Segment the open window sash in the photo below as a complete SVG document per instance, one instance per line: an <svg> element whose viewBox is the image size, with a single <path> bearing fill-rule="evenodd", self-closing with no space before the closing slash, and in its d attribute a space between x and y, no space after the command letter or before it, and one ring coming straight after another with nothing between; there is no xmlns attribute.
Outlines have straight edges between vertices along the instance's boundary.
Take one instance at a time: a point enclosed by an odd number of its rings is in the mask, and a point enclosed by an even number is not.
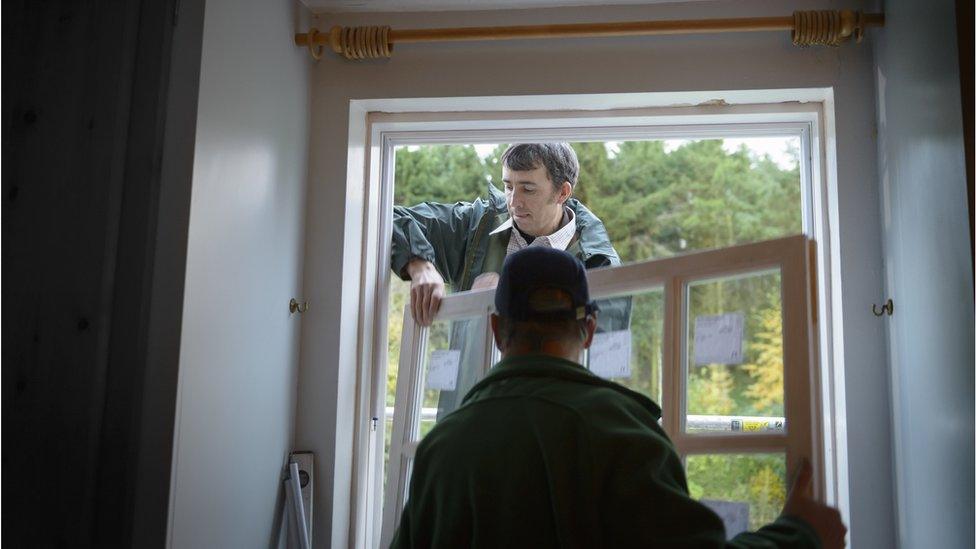
<svg viewBox="0 0 976 549"><path fill-rule="evenodd" d="M817 359L814 242L802 235L588 271L591 299L602 299L653 292L663 292L660 381L662 424L682 458L711 455L781 455L787 471L792 471L804 457L813 465L815 497L822 498L824 486L818 363ZM405 308L390 452L383 506L382 546L390 543L407 498L413 459L423 431L421 424L436 421L435 410L431 408L429 330L412 321L409 306ZM704 405L694 394L704 368L733 371L737 362L719 357L735 339L752 337L743 333L744 318L758 313L742 306L743 297L758 288L766 298L765 312L772 327L763 344L777 355L769 364L781 364L781 372L766 372L774 389L781 374L781 396L764 397L779 412L756 414L754 410L725 409L716 414L714 405ZM465 360L480 379L498 359L487 319L493 311L494 289L451 294L443 300L434 322L467 323L469 334L475 333L477 357ZM723 311L726 293L739 292L738 311Z"/></svg>

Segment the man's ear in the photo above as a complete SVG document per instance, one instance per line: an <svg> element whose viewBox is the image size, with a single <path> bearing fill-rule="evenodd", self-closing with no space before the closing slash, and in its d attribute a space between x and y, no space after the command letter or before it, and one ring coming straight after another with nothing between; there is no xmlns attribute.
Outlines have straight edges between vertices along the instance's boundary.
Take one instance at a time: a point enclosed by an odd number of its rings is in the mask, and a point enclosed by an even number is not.
<svg viewBox="0 0 976 549"><path fill-rule="evenodd" d="M583 343L583 348L587 349L591 346L593 338L597 324L597 319L595 313L586 317L584 322L585 326L586 335L585 339Z"/></svg>
<svg viewBox="0 0 976 549"><path fill-rule="evenodd" d="M492 331L494 341L496 346L503 355L507 351L503 346L503 342L500 335L500 330L499 328L501 320L499 316L494 313L490 315L490 323Z"/></svg>
<svg viewBox="0 0 976 549"><path fill-rule="evenodd" d="M564 181L560 187L558 195L557 200L560 204L564 204L572 195L573 191L573 187L568 181Z"/></svg>

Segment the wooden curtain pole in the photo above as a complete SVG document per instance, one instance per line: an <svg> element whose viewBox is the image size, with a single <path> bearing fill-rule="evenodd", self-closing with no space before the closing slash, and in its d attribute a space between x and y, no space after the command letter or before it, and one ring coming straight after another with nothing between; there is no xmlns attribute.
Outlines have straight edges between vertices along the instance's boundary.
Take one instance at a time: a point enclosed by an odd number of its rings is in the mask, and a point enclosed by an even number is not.
<svg viewBox="0 0 976 549"><path fill-rule="evenodd" d="M394 30L387 26L341 27L336 25L327 33L322 33L313 28L307 33L295 34L295 45L308 47L314 59L320 59L324 45L329 45L333 51L349 59L358 59L391 57L394 43L402 43L586 37L766 31L791 30L794 45L801 46L819 45L836 46L852 38L860 43L865 26L883 26L884 14L864 14L859 11L843 10L821 10L817 11L797 11L791 16L723 19L646 21L630 22L566 24L499 27L474 27L431 29L412 29Z"/></svg>

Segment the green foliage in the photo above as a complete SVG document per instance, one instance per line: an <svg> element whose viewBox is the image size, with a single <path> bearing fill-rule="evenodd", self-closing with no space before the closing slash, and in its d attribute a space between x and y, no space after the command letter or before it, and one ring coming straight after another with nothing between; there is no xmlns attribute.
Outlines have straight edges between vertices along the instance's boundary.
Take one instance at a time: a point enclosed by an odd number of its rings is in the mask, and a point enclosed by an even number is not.
<svg viewBox="0 0 976 549"><path fill-rule="evenodd" d="M776 519L782 509L786 499L785 476L785 460L782 455L770 454L754 454L750 455L735 454L731 455L692 455L686 459L686 469L690 495L697 499L701 498L745 502L750 504L749 523L750 529L756 529Z"/></svg>
<svg viewBox="0 0 976 549"><path fill-rule="evenodd" d="M782 323L779 308L768 308L760 311L759 330L755 335L751 346L755 353L752 361L744 364L741 368L751 376L751 382L745 392L745 396L752 400L757 410L766 410L772 415L783 415L783 375L784 369L782 353Z"/></svg>
<svg viewBox="0 0 976 549"><path fill-rule="evenodd" d="M394 406L396 389L396 384L402 335L404 306L409 302L409 282L404 282L395 276L391 276L388 304L388 356L385 406Z"/></svg>
<svg viewBox="0 0 976 549"><path fill-rule="evenodd" d="M732 415L739 411L732 395L735 388L733 373L730 368L720 365L708 365L693 370L689 374L689 381L688 410L690 414L701 415Z"/></svg>
<svg viewBox="0 0 976 549"><path fill-rule="evenodd" d="M449 145L447 146L424 146L413 149L404 147L397 150L395 166L395 178L394 203L400 205L412 205L426 201L450 203L460 200L470 201L485 194L488 172L472 145Z"/></svg>
<svg viewBox="0 0 976 549"><path fill-rule="evenodd" d="M490 182L496 186L499 190L503 189L502 174L502 169L501 158L508 145L506 144L498 144L487 157L483 159L484 164L488 172L488 178Z"/></svg>

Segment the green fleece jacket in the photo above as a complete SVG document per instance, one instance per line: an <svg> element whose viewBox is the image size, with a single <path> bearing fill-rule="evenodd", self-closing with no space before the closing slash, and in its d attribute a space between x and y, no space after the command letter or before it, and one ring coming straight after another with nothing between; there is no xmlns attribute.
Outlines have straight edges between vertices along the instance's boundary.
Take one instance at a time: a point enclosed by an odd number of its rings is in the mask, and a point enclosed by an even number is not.
<svg viewBox="0 0 976 549"><path fill-rule="evenodd" d="M670 441L658 423L661 409L648 398L593 374L575 363L542 354L503 359L468 393L461 408L444 418L421 442L416 453L408 499L391 547L486 548L544 547L779 548L820 548L820 543L810 526L797 518L784 516L755 532L744 533L727 542L722 521L715 513L689 496L683 466Z"/></svg>

